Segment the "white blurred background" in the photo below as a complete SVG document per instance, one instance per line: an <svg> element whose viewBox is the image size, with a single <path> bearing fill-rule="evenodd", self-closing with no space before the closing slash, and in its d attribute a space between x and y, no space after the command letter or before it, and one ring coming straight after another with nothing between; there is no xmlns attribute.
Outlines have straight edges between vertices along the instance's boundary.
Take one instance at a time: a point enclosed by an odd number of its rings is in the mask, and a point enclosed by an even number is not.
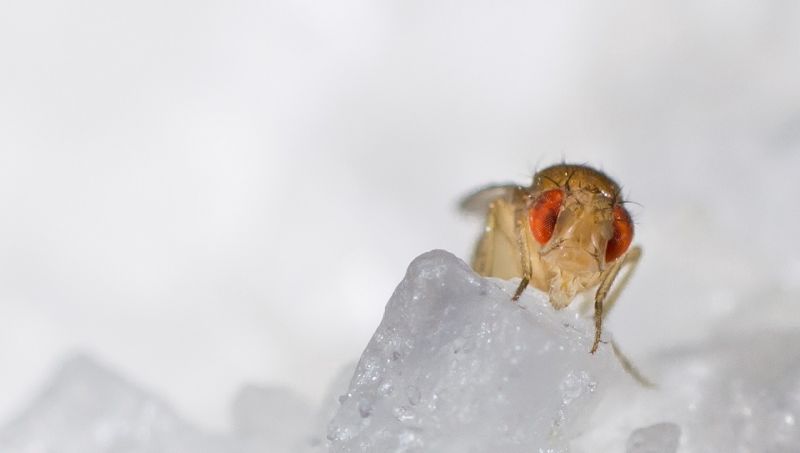
<svg viewBox="0 0 800 453"><path fill-rule="evenodd" d="M315 403L340 367L359 355L381 318L383 307L411 259L432 248L445 248L467 259L481 224L456 212L458 197L487 182L528 182L534 169L565 159L600 166L625 186L645 254L639 271L610 318L609 328L632 357L699 338L738 306L800 290L800 82L800 4L793 2L665 2L659 5L634 1L572 3L402 0L284 1L61 2L44 0L0 4L0 423L12 417L27 403L62 358L83 350L166 397L182 414L206 427L225 429L231 397L244 382L286 385Z"/></svg>

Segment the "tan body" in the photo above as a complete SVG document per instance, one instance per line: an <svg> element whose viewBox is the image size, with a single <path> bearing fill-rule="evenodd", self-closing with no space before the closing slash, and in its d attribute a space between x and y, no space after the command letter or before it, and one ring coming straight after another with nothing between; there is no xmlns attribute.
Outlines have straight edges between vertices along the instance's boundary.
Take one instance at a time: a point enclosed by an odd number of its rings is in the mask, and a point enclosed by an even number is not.
<svg viewBox="0 0 800 453"><path fill-rule="evenodd" d="M569 305L576 295L595 289L595 314L596 334L592 352L596 351L601 335L604 306L612 304L631 272L626 274L614 294L609 295L609 290L623 265L631 264L628 269L632 270L641 253L640 248L626 246L622 253L610 261L606 260L606 246L614 246L611 242L619 226L615 221L614 213L622 211L619 186L603 173L586 166L563 164L549 167L537 173L530 187L508 185L491 187L480 191L467 198L461 205L466 211L486 211L486 226L475 250L472 263L474 270L481 275L506 279L521 278L520 284L514 298L518 298L529 284L549 294L551 304L558 310ZM549 191L560 191L557 220L547 231L552 235L543 243L534 237L531 214L541 196ZM629 233L632 240L633 230L628 216Z"/></svg>

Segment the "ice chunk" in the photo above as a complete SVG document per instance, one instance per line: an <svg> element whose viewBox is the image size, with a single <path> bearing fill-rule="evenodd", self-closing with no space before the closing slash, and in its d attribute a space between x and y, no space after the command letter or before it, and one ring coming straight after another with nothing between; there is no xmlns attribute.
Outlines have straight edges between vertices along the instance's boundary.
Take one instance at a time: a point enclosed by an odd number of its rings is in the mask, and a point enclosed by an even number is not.
<svg viewBox="0 0 800 453"><path fill-rule="evenodd" d="M529 289L521 306L510 301L515 284L476 276L463 261L444 251L432 251L416 258L386 307L383 320L363 353L339 410L327 429L331 452L520 452L545 451L554 453L569 451L569 441L584 428L584 422L609 382L621 376L610 348L603 344L596 355L589 354L593 336L593 324L566 311L554 311L544 294Z"/></svg>
<svg viewBox="0 0 800 453"><path fill-rule="evenodd" d="M675 453L678 447L680 436L680 428L673 423L660 423L653 425L637 429L630 436L627 443L626 453Z"/></svg>
<svg viewBox="0 0 800 453"><path fill-rule="evenodd" d="M351 378L356 367L356 362L351 362L341 368L329 385L313 423L311 430L310 442L305 451L315 453L328 451L327 430L329 422L334 417L340 406L340 401L347 392Z"/></svg>
<svg viewBox="0 0 800 453"><path fill-rule="evenodd" d="M0 430L0 451L7 453L140 453L182 452L209 453L239 451L231 443L221 438L205 434L184 422L162 401L130 384L86 357L78 356L66 362L43 393L14 421Z"/></svg>

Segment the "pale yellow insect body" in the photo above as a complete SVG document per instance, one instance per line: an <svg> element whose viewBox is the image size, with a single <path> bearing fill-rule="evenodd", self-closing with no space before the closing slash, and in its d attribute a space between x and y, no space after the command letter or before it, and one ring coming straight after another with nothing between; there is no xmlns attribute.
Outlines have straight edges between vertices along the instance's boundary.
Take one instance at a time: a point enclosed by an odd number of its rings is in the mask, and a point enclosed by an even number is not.
<svg viewBox="0 0 800 453"><path fill-rule="evenodd" d="M577 295L595 288L595 317L596 333L591 352L595 352L600 343L604 304L611 305L626 282L641 254L640 247L629 248L633 235L633 225L620 197L620 188L613 180L600 171L582 165L560 164L536 172L531 187L512 185L492 186L479 191L464 200L461 207L468 211L486 212L486 225L473 255L472 266L481 275L506 279L522 278L513 299L517 300L529 284L549 294L551 304L557 309L567 307ZM614 294L607 297L612 284L624 265L629 268Z"/></svg>

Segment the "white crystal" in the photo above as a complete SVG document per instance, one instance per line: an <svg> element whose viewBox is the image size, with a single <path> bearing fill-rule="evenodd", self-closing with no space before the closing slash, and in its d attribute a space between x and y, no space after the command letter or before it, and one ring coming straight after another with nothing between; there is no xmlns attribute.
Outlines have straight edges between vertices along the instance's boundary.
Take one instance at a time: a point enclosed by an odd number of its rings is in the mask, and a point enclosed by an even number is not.
<svg viewBox="0 0 800 453"><path fill-rule="evenodd" d="M593 335L593 324L569 311L553 311L544 294L528 289L520 306L509 301L516 283L477 277L465 264L446 252L431 252L418 258L386 307L385 316L357 365L346 366L316 411L287 389L248 386L239 393L233 407L234 433L210 434L184 421L169 405L84 356L73 358L62 367L42 393L15 420L0 429L1 453L153 453L176 452L211 453L435 452L564 452L625 451L632 453L676 453L700 453L708 451L800 452L800 348L800 331L786 323L779 328L758 318L755 312L737 312L719 326L709 326L708 338L635 361L657 387L644 389L623 373L605 342L596 356L588 353ZM781 307L769 308L769 299L758 307L773 319ZM598 400L603 402L589 419Z"/></svg>
<svg viewBox="0 0 800 453"><path fill-rule="evenodd" d="M593 324L568 313L554 311L543 294L529 289L521 306L510 301L515 284L477 276L460 260L447 252L433 251L421 256L414 261L386 307L384 318L362 356L341 407L329 427L330 452L334 453L370 451L459 452L497 452L568 451L570 439L583 429L583 422L594 406L602 389L611 381L619 378L618 364L605 344L595 356L589 353L593 336Z"/></svg>

